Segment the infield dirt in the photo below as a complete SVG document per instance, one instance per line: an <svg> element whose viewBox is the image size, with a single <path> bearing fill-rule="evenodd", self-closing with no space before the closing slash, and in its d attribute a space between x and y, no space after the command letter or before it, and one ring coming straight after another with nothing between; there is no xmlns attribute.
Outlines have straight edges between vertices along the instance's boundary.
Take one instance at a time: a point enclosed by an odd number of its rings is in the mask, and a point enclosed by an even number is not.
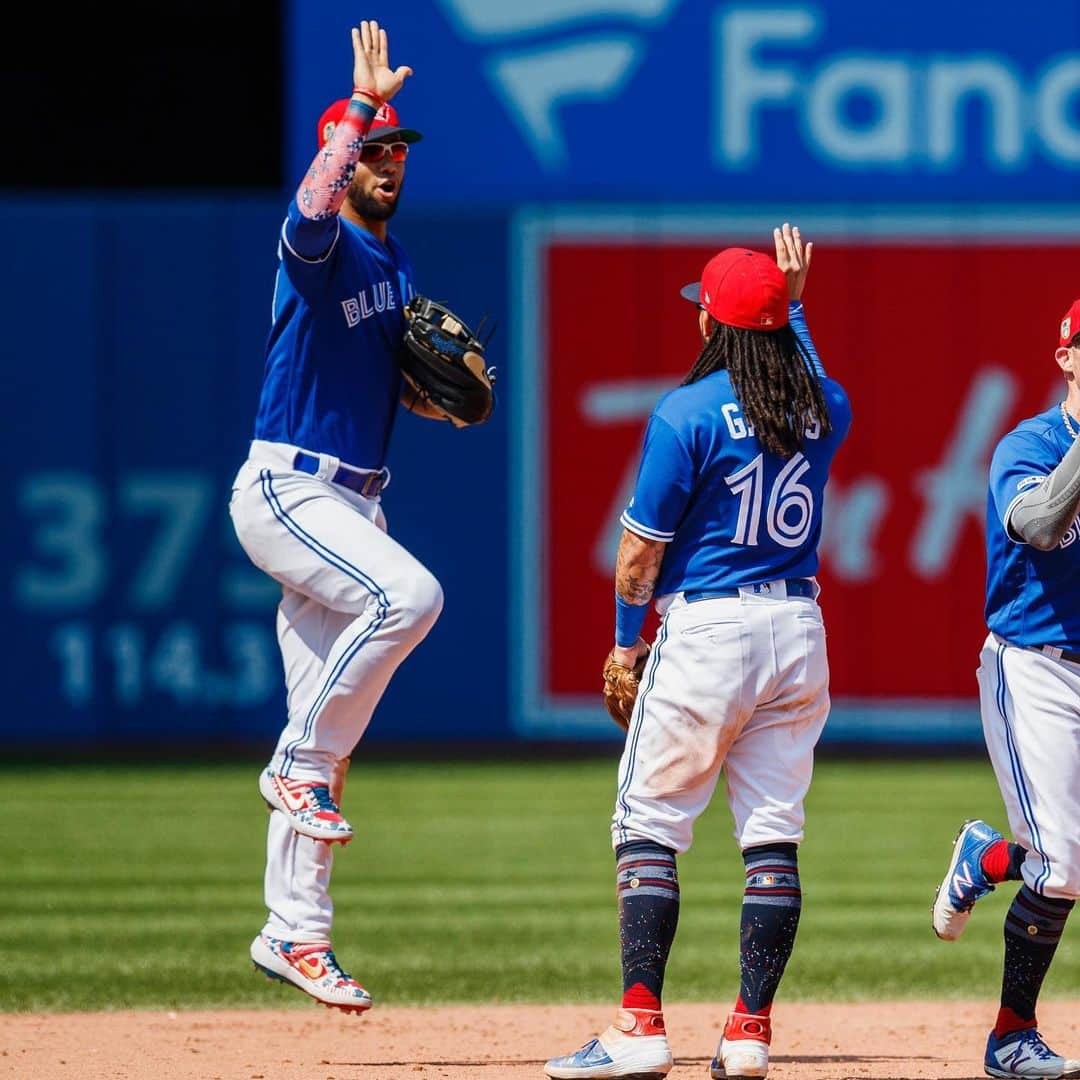
<svg viewBox="0 0 1080 1080"><path fill-rule="evenodd" d="M48 1014L0 1015L0 1076L28 1080L397 1080L466 1080L541 1080L543 1061L574 1049L611 1021L613 1008L593 1005L524 1006L378 1007L358 1018L314 1007L309 1009ZM982 1053L995 1006L988 1002L903 1002L788 1004L776 1008L771 1075L776 1080L818 1080L982 1077ZM671 1080L703 1079L728 1007L674 1003L665 1009L676 1063ZM1054 1001L1040 1007L1040 1023L1049 1043L1064 1054L1080 1055L1080 1001Z"/></svg>

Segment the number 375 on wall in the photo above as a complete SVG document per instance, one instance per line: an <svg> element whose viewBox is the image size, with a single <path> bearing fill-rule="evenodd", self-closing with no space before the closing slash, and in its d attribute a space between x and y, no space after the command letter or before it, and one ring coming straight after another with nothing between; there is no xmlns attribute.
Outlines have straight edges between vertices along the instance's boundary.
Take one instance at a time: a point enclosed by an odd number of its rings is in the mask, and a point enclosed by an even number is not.
<svg viewBox="0 0 1080 1080"><path fill-rule="evenodd" d="M253 568L240 550L227 515L227 487L209 473L175 470L123 472L108 486L93 475L77 471L52 471L26 475L18 492L20 526L10 594L17 608L33 619L47 637L47 651L60 668L50 686L68 706L79 707L110 703L130 710L165 698L185 708L256 707L271 699L278 688L276 648L268 615L280 594L277 584ZM26 663L37 663L36 631L23 639L30 652Z"/></svg>
<svg viewBox="0 0 1080 1080"><path fill-rule="evenodd" d="M212 600L235 610L267 610L277 594L276 586L248 565L235 541L226 515L226 488L207 472L163 471L134 471L118 476L111 499L97 477L73 470L27 474L18 493L18 506L28 528L27 542L14 571L13 594L18 607L44 615L95 608L110 592L133 612L168 611L176 601L185 576L196 560L208 557L207 529L220 512L219 544L208 548L220 566L220 594ZM108 538L149 522L148 538L137 558L119 567Z"/></svg>

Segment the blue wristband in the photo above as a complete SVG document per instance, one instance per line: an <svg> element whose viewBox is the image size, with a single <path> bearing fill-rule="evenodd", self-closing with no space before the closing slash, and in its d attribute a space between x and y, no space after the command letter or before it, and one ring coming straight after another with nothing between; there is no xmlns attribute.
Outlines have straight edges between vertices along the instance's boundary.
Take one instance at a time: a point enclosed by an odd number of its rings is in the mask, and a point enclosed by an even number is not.
<svg viewBox="0 0 1080 1080"><path fill-rule="evenodd" d="M648 604L640 605L634 605L627 602L616 592L616 613L615 642L617 646L625 648L631 647L637 642L648 611Z"/></svg>
<svg viewBox="0 0 1080 1080"><path fill-rule="evenodd" d="M370 124L374 119L377 114L377 109L365 101L358 101L351 99L348 108L356 107Z"/></svg>

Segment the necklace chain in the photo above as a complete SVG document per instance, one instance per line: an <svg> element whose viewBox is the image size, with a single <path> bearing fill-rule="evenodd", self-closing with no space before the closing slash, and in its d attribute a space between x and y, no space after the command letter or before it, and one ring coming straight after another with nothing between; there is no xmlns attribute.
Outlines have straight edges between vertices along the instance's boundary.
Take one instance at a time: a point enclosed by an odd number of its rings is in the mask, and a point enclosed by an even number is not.
<svg viewBox="0 0 1080 1080"><path fill-rule="evenodd" d="M1073 425L1072 419L1068 412L1064 401L1062 401L1060 407L1063 420L1066 428L1074 440L1080 437L1080 430L1077 430Z"/></svg>

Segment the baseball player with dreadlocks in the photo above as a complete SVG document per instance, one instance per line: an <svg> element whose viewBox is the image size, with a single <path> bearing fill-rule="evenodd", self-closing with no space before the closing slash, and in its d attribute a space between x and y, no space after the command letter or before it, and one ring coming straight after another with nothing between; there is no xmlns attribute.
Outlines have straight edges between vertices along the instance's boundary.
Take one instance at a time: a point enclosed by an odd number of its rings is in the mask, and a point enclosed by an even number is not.
<svg viewBox="0 0 1080 1080"><path fill-rule="evenodd" d="M623 983L622 1005L614 1024L575 1053L546 1063L549 1078L663 1077L673 1066L660 1002L667 960L676 930L680 900L675 856L691 847L693 824L709 803L722 768L746 873L740 940L741 986L710 1071L713 1077L761 1077L767 1075L771 1006L795 940L801 901L797 851L803 836L803 801L810 783L814 750L829 710L826 644L816 580L823 497L831 463L851 424L846 392L824 373L809 334L800 300L813 249L787 224L773 232L777 259L747 249L727 248L707 263L701 281L682 290L697 306L703 348L682 385L660 399L648 423L635 491L620 521L624 527L617 559L615 660L631 669L647 647L639 634L653 596L663 621L643 672L621 762L613 822Z"/></svg>
<svg viewBox="0 0 1080 1080"><path fill-rule="evenodd" d="M986 522L987 566L985 613L989 632L981 651L978 679L984 736L1008 816L1013 843L982 820L967 820L956 838L950 863L933 905L933 931L945 941L959 939L976 901L1007 880L1021 883L1005 917L1003 974L999 1011L985 1048L984 1071L993 1077L1080 1077L1080 1060L1067 1060L1049 1048L1039 1032L1035 1006L1070 913L1080 891L1080 599L1080 298L1060 321L1055 359L1066 381L1066 397L1049 410L1023 421L999 441L990 464Z"/></svg>

